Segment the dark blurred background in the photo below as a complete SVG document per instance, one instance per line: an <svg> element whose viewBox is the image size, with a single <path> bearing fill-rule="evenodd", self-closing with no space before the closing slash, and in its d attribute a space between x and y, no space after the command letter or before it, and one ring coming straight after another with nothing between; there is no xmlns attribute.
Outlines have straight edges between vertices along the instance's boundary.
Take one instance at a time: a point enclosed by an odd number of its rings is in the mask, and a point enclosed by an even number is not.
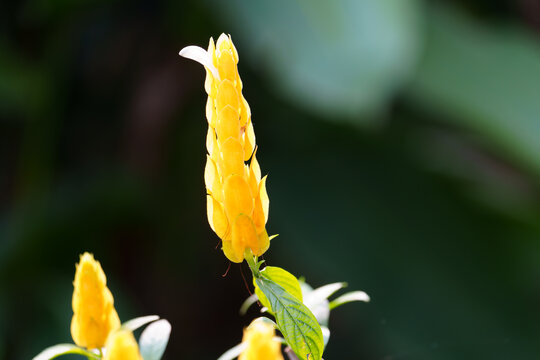
<svg viewBox="0 0 540 360"><path fill-rule="evenodd" d="M262 171L267 174L270 203L269 233L279 233L265 257L270 264L284 267L316 286L335 281L348 281L350 289L367 291L372 303L347 305L331 313L332 336L324 358L381 360L428 359L531 359L540 357L540 4L537 0L457 1L386 0L134 1L108 0L27 0L0 4L0 359L30 359L45 347L70 341L72 279L79 254L89 250L102 262L121 320L155 313L170 320L174 330L164 359L214 359L241 340L242 330L258 312L254 309L244 318L237 311L248 294L242 275L250 276L246 266L229 265L208 225L203 180L206 132L203 67L176 55L183 46L194 44L207 47L209 37L230 32L240 54L239 69L253 114Z"/></svg>

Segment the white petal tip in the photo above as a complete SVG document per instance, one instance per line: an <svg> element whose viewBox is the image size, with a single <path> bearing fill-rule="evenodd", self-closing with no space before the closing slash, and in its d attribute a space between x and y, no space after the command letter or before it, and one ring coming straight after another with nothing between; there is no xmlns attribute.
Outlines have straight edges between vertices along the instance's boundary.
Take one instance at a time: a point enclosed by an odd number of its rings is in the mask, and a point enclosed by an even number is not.
<svg viewBox="0 0 540 360"><path fill-rule="evenodd" d="M219 73L215 66L213 64L212 59L210 55L207 51L200 47L191 45L193 46L187 46L180 50L179 55L186 58L193 60L201 64L207 68L217 80L220 80Z"/></svg>
<svg viewBox="0 0 540 360"><path fill-rule="evenodd" d="M370 302L371 299L370 298L365 292L361 291L356 291L358 292L353 292L354 296L352 297L358 301L369 302Z"/></svg>

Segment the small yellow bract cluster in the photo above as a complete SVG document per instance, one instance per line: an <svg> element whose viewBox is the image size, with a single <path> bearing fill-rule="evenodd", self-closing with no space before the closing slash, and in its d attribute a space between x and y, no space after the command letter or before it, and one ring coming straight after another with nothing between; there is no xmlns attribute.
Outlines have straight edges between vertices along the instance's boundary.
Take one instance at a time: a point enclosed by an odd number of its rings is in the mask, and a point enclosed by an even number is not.
<svg viewBox="0 0 540 360"><path fill-rule="evenodd" d="M253 321L249 327L244 330L243 342L246 346L246 348L241 354L238 359L241 360L284 360L281 351L281 345L279 340L275 339L275 333L274 328L272 325L259 321Z"/></svg>
<svg viewBox="0 0 540 360"><path fill-rule="evenodd" d="M212 229L222 240L223 251L229 260L238 263L243 261L245 250L250 248L254 255L260 256L268 249L270 241L265 227L268 218L269 202L266 190L266 176L261 179L261 171L255 155L256 150L255 137L249 106L242 94L242 84L237 70L238 54L229 36L222 34L215 43L212 38L207 51L199 47L189 46L180 51L180 55L195 60L204 65L207 71L205 86L208 97L206 108L206 115L209 125L206 143L208 154L204 177L207 191L207 208L208 220Z"/></svg>
<svg viewBox="0 0 540 360"><path fill-rule="evenodd" d="M92 254L86 252L80 257L80 261L76 266L72 304L74 313L71 324L71 332L74 342L79 346L89 349L102 348L106 345L104 360L142 360L137 343L131 332L120 327L120 321L114 306L113 296L106 285L106 277L99 262L95 260Z"/></svg>
<svg viewBox="0 0 540 360"><path fill-rule="evenodd" d="M120 321L114 306L114 302L113 297L106 285L106 278L99 262L94 259L93 255L86 252L80 257L80 261L76 268L76 272L74 282L74 289L72 301L72 307L74 313L71 324L71 332L74 342L79 346L90 349L103 347L110 333L120 327Z"/></svg>
<svg viewBox="0 0 540 360"><path fill-rule="evenodd" d="M103 360L142 360L138 347L137 343L131 331L125 330L118 330L111 334L107 342L105 353Z"/></svg>

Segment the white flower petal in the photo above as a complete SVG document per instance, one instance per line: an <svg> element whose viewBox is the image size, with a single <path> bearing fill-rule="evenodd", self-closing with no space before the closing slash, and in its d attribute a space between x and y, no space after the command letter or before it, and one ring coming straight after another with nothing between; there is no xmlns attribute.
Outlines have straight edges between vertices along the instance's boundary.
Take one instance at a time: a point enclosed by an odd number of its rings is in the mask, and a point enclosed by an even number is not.
<svg viewBox="0 0 540 360"><path fill-rule="evenodd" d="M213 64L212 59L209 53L204 49L200 47L196 46L187 46L180 51L179 55L186 58L191 59L201 64L210 70L215 79L220 80L219 73L217 69Z"/></svg>

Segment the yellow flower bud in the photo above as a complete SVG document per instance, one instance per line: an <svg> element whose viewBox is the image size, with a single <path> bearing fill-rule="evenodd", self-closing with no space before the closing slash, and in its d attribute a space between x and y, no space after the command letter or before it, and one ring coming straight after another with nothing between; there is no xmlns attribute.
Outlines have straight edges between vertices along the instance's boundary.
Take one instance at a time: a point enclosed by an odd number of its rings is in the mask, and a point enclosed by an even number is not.
<svg viewBox="0 0 540 360"><path fill-rule="evenodd" d="M115 330L120 326L120 320L114 307L114 303L113 297L106 285L106 278L99 262L94 259L93 255L86 252L80 257L80 262L76 266L76 271L75 278L73 283L74 289L72 300L72 307L74 313L71 324L71 332L74 342L79 346L90 349L103 347L110 333Z"/></svg>
<svg viewBox="0 0 540 360"><path fill-rule="evenodd" d="M112 333L107 341L105 353L103 360L142 360L139 350L138 345L133 335L130 331L126 330L119 330Z"/></svg>
<svg viewBox="0 0 540 360"><path fill-rule="evenodd" d="M222 240L222 248L228 259L234 262L243 262L245 250L250 249L254 255L260 256L268 249L270 241L265 228L268 217L269 200L266 191L266 177L261 179L261 171L254 154L256 147L250 107L242 94L242 83L237 70L238 54L230 37L222 33L215 45L212 38L207 50L192 45L181 50L180 55L194 60L204 65L207 71L205 87L208 97L206 108L206 115L209 127L206 142L208 154L204 177L208 195L207 204L208 220L212 229Z"/></svg>
<svg viewBox="0 0 540 360"><path fill-rule="evenodd" d="M242 342L247 346L238 359L241 360L284 360L281 351L281 344L275 337L274 327L272 325L259 321L255 321L245 330Z"/></svg>

